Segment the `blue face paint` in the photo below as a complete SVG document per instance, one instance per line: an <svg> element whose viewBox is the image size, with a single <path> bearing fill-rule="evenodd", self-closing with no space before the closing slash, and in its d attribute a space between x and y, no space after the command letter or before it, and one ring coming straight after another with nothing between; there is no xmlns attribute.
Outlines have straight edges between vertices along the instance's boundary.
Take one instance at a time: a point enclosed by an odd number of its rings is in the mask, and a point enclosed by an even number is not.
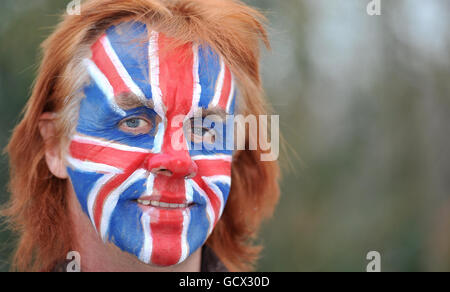
<svg viewBox="0 0 450 292"><path fill-rule="evenodd" d="M215 147L207 147L202 140L197 148L194 141L182 134L183 143L190 149L177 150L173 147L171 139L178 130L183 133L183 126L172 126L172 121L179 115L187 115L187 121L199 110L220 109L224 113L234 114L235 95L234 84L231 73L221 58L208 47L189 44L167 53L162 53L169 39L163 35L149 30L144 24L133 22L111 27L91 48L92 57L84 62L90 75L90 83L84 88L85 98L81 101L77 128L70 147L69 174L76 194L83 209L104 241L109 241L148 264L167 266L181 263L204 244L220 217L229 195L231 183L231 160L234 135L227 135L227 131L233 132L232 128L224 127L231 121L202 120L215 135Z"/></svg>

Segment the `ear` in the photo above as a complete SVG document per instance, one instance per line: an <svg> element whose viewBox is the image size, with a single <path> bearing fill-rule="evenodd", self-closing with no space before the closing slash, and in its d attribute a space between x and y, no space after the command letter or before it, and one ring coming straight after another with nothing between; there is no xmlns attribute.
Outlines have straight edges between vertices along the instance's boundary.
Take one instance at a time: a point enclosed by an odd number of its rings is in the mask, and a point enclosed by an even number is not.
<svg viewBox="0 0 450 292"><path fill-rule="evenodd" d="M55 124L56 118L56 114L52 113L45 113L41 115L39 122L39 128L42 139L43 138L45 146L45 156L47 165L51 173L58 178L63 179L67 179L68 175L67 170L64 163L64 159L61 157L60 144L52 138L55 138L56 130Z"/></svg>

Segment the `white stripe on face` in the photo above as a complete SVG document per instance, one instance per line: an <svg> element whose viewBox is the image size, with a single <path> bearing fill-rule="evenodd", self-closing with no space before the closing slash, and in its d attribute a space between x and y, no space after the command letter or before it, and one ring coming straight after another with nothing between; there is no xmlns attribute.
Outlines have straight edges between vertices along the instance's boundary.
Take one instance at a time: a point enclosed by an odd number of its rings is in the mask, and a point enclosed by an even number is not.
<svg viewBox="0 0 450 292"><path fill-rule="evenodd" d="M231 87L230 94L228 98L226 109L226 112L229 113L230 113L231 108L233 101L235 93L235 83L234 76L232 73L231 80Z"/></svg>
<svg viewBox="0 0 450 292"><path fill-rule="evenodd" d="M211 107L213 107L217 106L220 100L222 94L223 84L224 86L225 72L226 70L224 62L222 58L221 59L221 69L218 78L215 93L213 100L211 102Z"/></svg>
<svg viewBox="0 0 450 292"><path fill-rule="evenodd" d="M131 91L144 102L146 102L146 98L141 90L135 83L123 65L113 48L107 36L104 36L100 41L105 50L106 53L110 59L117 71L119 75Z"/></svg>
<svg viewBox="0 0 450 292"><path fill-rule="evenodd" d="M104 203L102 213L100 228L100 235L104 242L106 242L108 238L107 237L110 221L111 216L113 212L116 207L121 194L122 194L132 185L137 181L146 177L147 171L144 169L138 169L123 183L110 194Z"/></svg>
<svg viewBox="0 0 450 292"><path fill-rule="evenodd" d="M118 174L122 173L122 170L118 168L109 165L79 160L74 158L70 156L67 156L66 159L68 164L74 168L75 169L83 172L96 173L108 173Z"/></svg>
<svg viewBox="0 0 450 292"><path fill-rule="evenodd" d="M196 43L192 46L193 54L193 81L194 79L193 92L192 105L190 110L188 114L185 119L185 121L192 117L194 113L198 110L202 89L200 82L199 71L199 47Z"/></svg>
<svg viewBox="0 0 450 292"><path fill-rule="evenodd" d="M154 103L155 111L164 121L165 116L163 103L162 98L162 92L160 88L159 76L160 74L159 49L159 33L152 31L150 40L149 45L150 74L150 78L152 93L152 98Z"/></svg>
<svg viewBox="0 0 450 292"><path fill-rule="evenodd" d="M206 210L209 222L208 235L209 236L212 232L216 218L215 217L214 211L212 208L212 206L209 198L205 191L198 186L196 182L191 180L192 187L199 193L201 197L205 200L207 209Z"/></svg>
<svg viewBox="0 0 450 292"><path fill-rule="evenodd" d="M114 174L108 174L98 180L90 192L87 199L88 209L89 216L93 224L93 226L96 226L94 216L94 206L98 195L102 187L116 175Z"/></svg>
<svg viewBox="0 0 450 292"><path fill-rule="evenodd" d="M222 154L217 154L213 155L196 155L191 158L193 161L202 160L221 160L229 162L232 162L232 155Z"/></svg>
<svg viewBox="0 0 450 292"><path fill-rule="evenodd" d="M143 213L141 218L141 222L143 230L144 238L143 246L140 253L139 258L143 263L149 264L151 260L151 257L153 245L153 241L151 233L151 225L150 227L151 222L149 214Z"/></svg>
<svg viewBox="0 0 450 292"><path fill-rule="evenodd" d="M123 144L116 143L111 141L107 141L97 138L85 136L78 135L74 135L72 141L85 144L94 145L111 148L113 149L130 152L145 153L152 153L148 150L146 150L142 148L134 147Z"/></svg>
<svg viewBox="0 0 450 292"><path fill-rule="evenodd" d="M223 194L219 187L218 188L217 183L222 183L231 186L231 177L229 176L215 176L207 177L203 176L202 178L216 195L219 198L220 202L220 212L218 217L222 216L225 204L224 203L224 199L225 199Z"/></svg>
<svg viewBox="0 0 450 292"><path fill-rule="evenodd" d="M90 75L93 80L104 94L110 106L113 110L115 112L121 116L126 116L125 111L120 108L117 104L115 100L114 91L111 85L106 77L92 60L85 58L83 62L87 69Z"/></svg>
<svg viewBox="0 0 450 292"><path fill-rule="evenodd" d="M165 126L164 122L160 122L157 127L158 127L157 130L154 141L154 146L152 150L152 153L160 153L162 149L163 139L164 141L165 130Z"/></svg>
<svg viewBox="0 0 450 292"><path fill-rule="evenodd" d="M189 254L189 245L187 237L188 230L190 222L190 211L189 209L183 211L183 228L181 236L181 255L178 264L184 262L188 256Z"/></svg>

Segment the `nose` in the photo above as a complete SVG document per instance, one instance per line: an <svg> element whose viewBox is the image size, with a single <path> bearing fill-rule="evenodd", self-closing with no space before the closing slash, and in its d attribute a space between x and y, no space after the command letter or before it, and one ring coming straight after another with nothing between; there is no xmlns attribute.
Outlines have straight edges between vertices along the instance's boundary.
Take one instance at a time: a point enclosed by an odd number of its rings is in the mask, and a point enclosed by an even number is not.
<svg viewBox="0 0 450 292"><path fill-rule="evenodd" d="M192 159L187 151L178 151L180 152L164 153L158 154L148 158L147 163L147 168L152 174L157 175L163 175L172 177L185 178L194 178L198 171L198 167Z"/></svg>

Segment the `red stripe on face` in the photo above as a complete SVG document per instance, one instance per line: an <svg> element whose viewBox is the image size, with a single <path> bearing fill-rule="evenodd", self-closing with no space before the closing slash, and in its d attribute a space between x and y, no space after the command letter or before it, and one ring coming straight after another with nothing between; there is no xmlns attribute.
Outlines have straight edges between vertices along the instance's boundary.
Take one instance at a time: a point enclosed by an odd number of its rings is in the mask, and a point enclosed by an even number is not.
<svg viewBox="0 0 450 292"><path fill-rule="evenodd" d="M164 266L169 266L177 264L182 254L181 245L181 236L183 229L183 222L184 220L183 211L179 210L157 210L158 213L157 218L157 222L151 222L151 226L153 241L153 246L151 262L154 264ZM157 216L152 216L153 218Z"/></svg>
<svg viewBox="0 0 450 292"><path fill-rule="evenodd" d="M207 184L201 177L224 176L231 176L231 162L227 161L219 160L196 160L199 170L198 175L194 179L198 186L205 191L211 203L215 216L215 222L213 222L214 226L216 224L219 218L220 212L222 207L221 205L222 203L220 198L218 196L221 194L216 194Z"/></svg>
<svg viewBox="0 0 450 292"><path fill-rule="evenodd" d="M221 207L221 201L217 194L213 191L211 189L204 180L199 177L197 177L193 179L198 186L205 192L209 199L213 210L214 212L214 218L215 218L214 222L212 222L214 226L215 226L219 218Z"/></svg>
<svg viewBox="0 0 450 292"><path fill-rule="evenodd" d="M127 178L132 174L130 173L124 173L114 177L107 183L102 187L95 201L93 210L94 218L95 225L98 232L101 232L100 228L101 224L101 219L103 214L104 204L111 193L123 183L124 183Z"/></svg>
<svg viewBox="0 0 450 292"><path fill-rule="evenodd" d="M76 141L72 141L70 145L70 152L72 157L79 160L83 161L87 161L97 163L104 164L118 168L123 169L130 167L130 161L134 161L138 162L143 163L146 158L149 154L127 151L119 150L103 146L93 144L81 143Z"/></svg>
<svg viewBox="0 0 450 292"><path fill-rule="evenodd" d="M199 171L197 175L197 177L201 177L206 176L206 177L223 175L226 176L231 176L231 162L222 160L197 160L196 163L198 167Z"/></svg>
<svg viewBox="0 0 450 292"><path fill-rule="evenodd" d="M155 178L153 190L154 189L153 197L160 200L161 202L173 204L182 204L187 203L185 195L186 191L184 178L177 177L171 176L159 175Z"/></svg>
<svg viewBox="0 0 450 292"><path fill-rule="evenodd" d="M194 60L192 45L188 44L175 48L169 44L172 40L159 33L158 43L159 49L159 82L164 106L165 105L167 122L161 152L154 157L160 167L168 170L173 174L169 177L159 173L155 177L153 195L160 198L160 202L171 202L182 203L186 202L185 177L189 169L195 169L187 148L187 143L183 135L176 135L183 140L179 141L184 149L175 149L171 139L178 133L183 133L183 124L172 125L172 121L179 116L186 116L190 111L193 102L194 80L193 72ZM153 249L151 261L155 264L165 266L177 264L182 254L182 237L184 217L181 210L159 210L158 221L150 223L153 236Z"/></svg>
<svg viewBox="0 0 450 292"><path fill-rule="evenodd" d="M192 44L187 44L180 47L172 48L173 40L164 36L163 34L159 34L160 70L160 87L163 98L163 102L167 110L166 115L169 120L177 115L186 115L189 113L192 103L194 83L193 70L194 60Z"/></svg>
<svg viewBox="0 0 450 292"><path fill-rule="evenodd" d="M141 166L143 166L145 160L149 154L136 152L119 150L108 147L87 143L83 143L76 141L72 141L70 145L70 152L72 157L79 160L103 164L124 170L124 173L115 176L104 185L100 190L95 201L93 210L94 218L94 222L98 232L100 232L101 221L103 213L104 204L113 191L126 181L133 172Z"/></svg>
<svg viewBox="0 0 450 292"><path fill-rule="evenodd" d="M114 94L117 96L123 93L130 92L130 90L121 77L116 67L109 56L102 42L107 39L107 36L103 36L96 42L94 44L91 48L92 54L92 60L106 77L110 83L114 91Z"/></svg>
<svg viewBox="0 0 450 292"><path fill-rule="evenodd" d="M232 85L232 76L231 72L227 66L225 66L225 71L224 82L222 90L220 99L218 105L221 108L226 110L227 108L228 100L229 98Z"/></svg>

